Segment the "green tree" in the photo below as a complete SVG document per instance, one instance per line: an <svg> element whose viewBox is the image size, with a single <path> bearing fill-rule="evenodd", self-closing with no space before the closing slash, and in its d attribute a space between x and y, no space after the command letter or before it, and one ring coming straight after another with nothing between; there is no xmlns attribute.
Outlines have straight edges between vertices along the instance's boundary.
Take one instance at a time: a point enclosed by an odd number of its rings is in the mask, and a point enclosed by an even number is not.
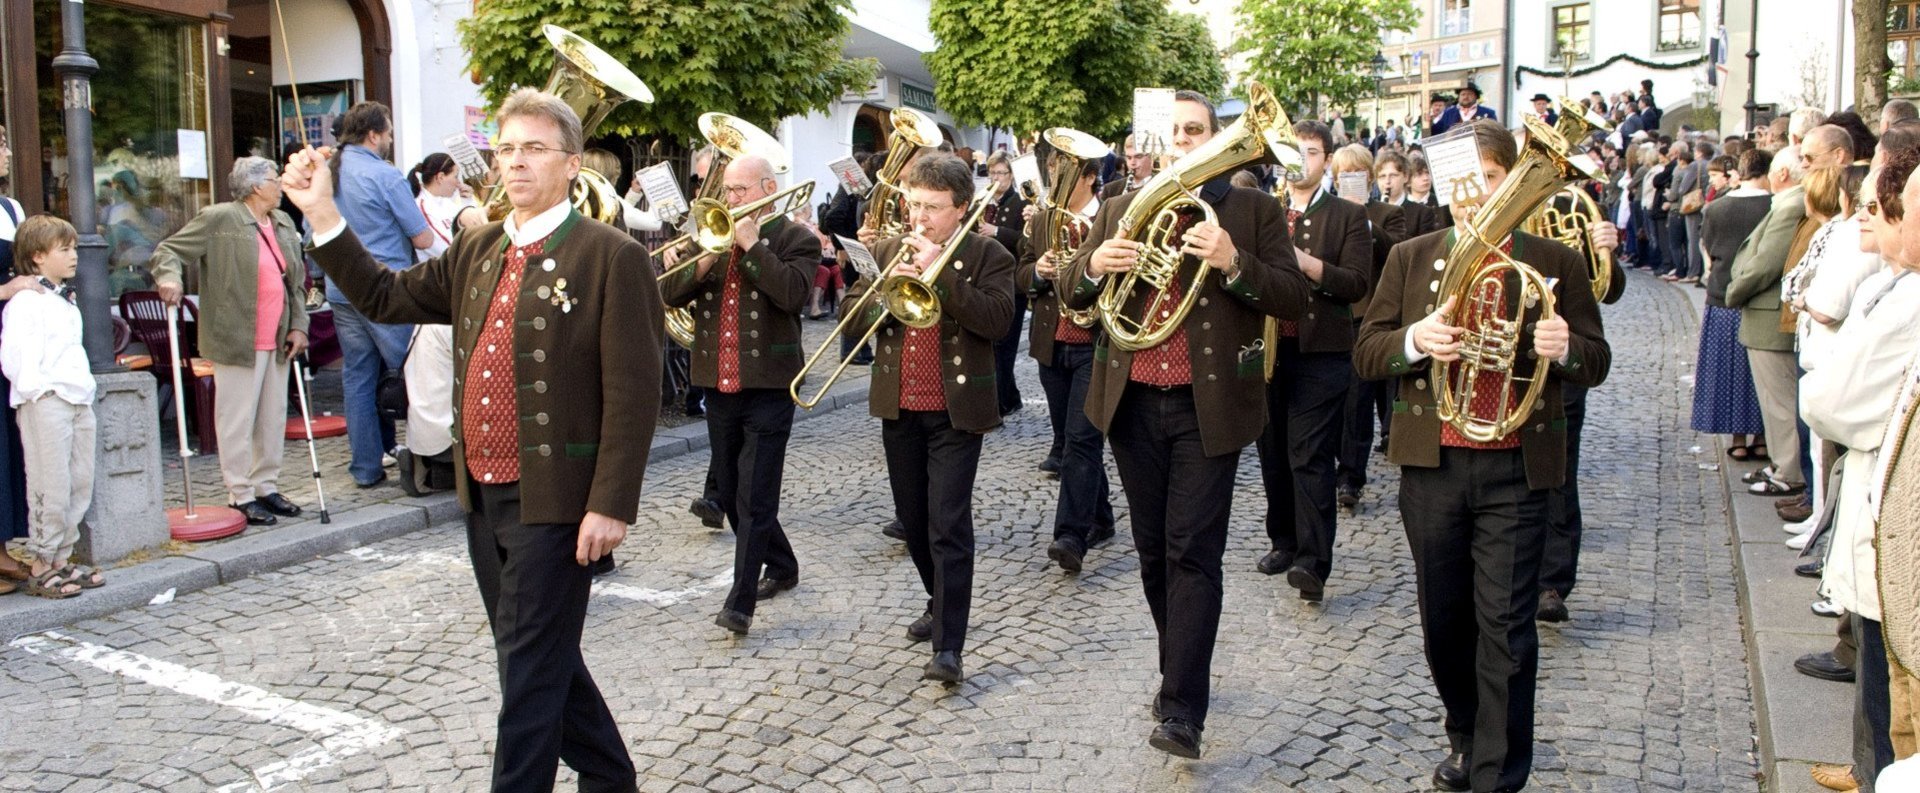
<svg viewBox="0 0 1920 793"><path fill-rule="evenodd" d="M1322 96L1332 105L1348 105L1374 94L1371 62L1381 48L1380 35L1387 31L1412 31L1417 18L1413 0L1241 0L1237 13L1237 38L1230 52L1248 54L1248 76L1269 87L1284 106L1305 116L1317 109Z"/></svg>
<svg viewBox="0 0 1920 793"><path fill-rule="evenodd" d="M1103 138L1118 138L1130 123L1133 89L1142 86L1169 85L1218 92L1225 74L1199 17L1169 14L1163 2L1152 0L1119 0L1097 4L993 0L933 0L930 26L939 46L926 58L942 107L963 124L981 124L1027 132L1054 126L1069 126Z"/></svg>
<svg viewBox="0 0 1920 793"><path fill-rule="evenodd" d="M871 59L845 60L840 52L850 24L840 11L850 7L850 0L693 0L681 3L643 3L638 0L487 0L458 25L462 44L469 51L474 72L486 79L482 93L495 105L517 86L544 86L556 54L539 32L542 24L557 24L598 45L640 77L654 93L654 104L631 102L614 111L595 134L664 135L683 141L699 140L697 117L708 110L731 113L769 130L780 118L826 108L845 90L867 86L878 67Z"/></svg>

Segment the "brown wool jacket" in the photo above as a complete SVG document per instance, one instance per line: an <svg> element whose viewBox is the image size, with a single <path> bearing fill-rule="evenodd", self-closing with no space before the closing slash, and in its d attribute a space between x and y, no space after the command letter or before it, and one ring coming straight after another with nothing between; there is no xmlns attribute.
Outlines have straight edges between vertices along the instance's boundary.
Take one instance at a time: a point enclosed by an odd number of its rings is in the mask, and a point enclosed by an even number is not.
<svg viewBox="0 0 1920 793"><path fill-rule="evenodd" d="M1388 454L1389 461L1404 466L1431 468L1439 466L1441 423L1436 413L1430 357L1411 363L1405 353L1407 328L1430 314L1442 299L1437 293L1441 272L1435 264L1444 262L1453 244L1454 232L1450 229L1409 240L1393 249L1363 324L1352 362L1361 379L1398 379ZM1564 480L1567 459L1565 415L1561 394L1563 381L1594 388L1604 381L1610 366L1610 350L1587 276L1584 256L1555 241L1515 231L1511 256L1555 283L1556 312L1568 322L1570 334L1567 362L1551 365L1541 399L1520 432L1530 489L1558 487ZM1524 373L1533 369L1531 328L1538 312L1527 313L1528 323L1519 340L1516 366Z"/></svg>
<svg viewBox="0 0 1920 793"><path fill-rule="evenodd" d="M967 232L959 250L934 281L940 305L941 370L950 419L957 430L982 433L1000 426L992 343L1005 335L1012 319L1014 257L992 237ZM884 419L899 418L901 363L905 327L889 318L874 339L874 358L871 370L869 407L871 415ZM900 237L877 241L872 254L884 267L900 249ZM869 283L863 278L850 287L840 309L843 317L855 309L859 296L865 294ZM854 333L864 332L884 311L876 302L870 302L862 308L863 318L851 326Z"/></svg>
<svg viewBox="0 0 1920 793"><path fill-rule="evenodd" d="M1294 245L1324 262L1321 282L1311 285L1310 298L1305 316L1298 320L1299 348L1302 353L1351 352L1354 339L1352 304L1365 300L1373 281L1373 243L1365 208L1322 190L1293 227Z"/></svg>
<svg viewBox="0 0 1920 793"><path fill-rule="evenodd" d="M1048 279L1036 277L1035 266L1042 252L1035 247L1038 216L1026 224L1014 285L1027 295L1032 315L1029 325L1029 355L1041 365L1052 365L1054 360L1055 334L1058 323L1062 321L1058 293L1053 282ZM1064 269L1066 262L1057 262L1055 267Z"/></svg>
<svg viewBox="0 0 1920 793"><path fill-rule="evenodd" d="M628 234L573 212L548 239L539 261L528 260L515 315L515 377L519 414L522 522L529 524L577 524L589 511L633 523L658 413L664 339L663 309L648 251ZM469 512L476 502L468 484L461 414L467 364L498 282L507 242L501 222L465 230L443 256L398 273L376 263L350 229L310 253L358 309L375 322L453 324L455 354L453 443L458 497Z"/></svg>
<svg viewBox="0 0 1920 793"><path fill-rule="evenodd" d="M1233 453L1257 439L1266 424L1265 351L1254 347L1262 338L1265 315L1294 320L1306 314L1309 284L1298 268L1286 230L1285 213L1272 195L1255 189L1231 187L1224 178L1205 184L1196 194L1212 206L1239 253L1240 277L1229 285L1217 270L1209 269L1190 315L1184 323L1204 453L1209 457ZM1138 192L1104 201L1094 219L1092 233L1057 280L1070 308L1092 308L1111 275L1097 281L1087 278L1091 256L1102 241L1117 235L1117 224ZM1128 385L1133 353L1113 347L1104 333L1096 334L1093 376L1084 410L1091 422L1107 433ZM1138 318L1148 290L1136 289L1127 306L1132 317ZM1187 283L1199 262L1185 256L1180 277Z"/></svg>
<svg viewBox="0 0 1920 793"><path fill-rule="evenodd" d="M1406 212L1401 207L1378 201L1370 201L1366 206L1372 240L1372 258L1368 295L1353 305L1353 319L1356 324L1364 315L1372 297L1372 292L1382 274L1386 260L1392 248L1408 238Z"/></svg>
<svg viewBox="0 0 1920 793"><path fill-rule="evenodd" d="M819 238L805 227L780 217L763 229L761 240L745 253L739 264L742 280L737 309L741 379L744 388L785 390L802 366L801 317L821 256ZM690 377L692 384L711 389L718 387L719 326L727 263L733 248L709 269L705 279L696 279L694 266L682 270L662 283L663 298L669 307L691 307L695 330Z"/></svg>

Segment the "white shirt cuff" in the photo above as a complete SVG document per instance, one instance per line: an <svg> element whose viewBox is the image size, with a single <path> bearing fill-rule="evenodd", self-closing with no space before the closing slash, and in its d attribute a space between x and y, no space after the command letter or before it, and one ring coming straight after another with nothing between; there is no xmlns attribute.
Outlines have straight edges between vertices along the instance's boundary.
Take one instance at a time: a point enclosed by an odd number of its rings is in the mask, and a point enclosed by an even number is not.
<svg viewBox="0 0 1920 793"><path fill-rule="evenodd" d="M345 231L347 225L342 218L334 227L328 230L316 232L313 236L311 245L315 248L323 246L339 236Z"/></svg>
<svg viewBox="0 0 1920 793"><path fill-rule="evenodd" d="M1404 355L1409 364L1416 363L1429 357L1428 354L1417 350L1414 338L1410 332L1405 336L1404 351Z"/></svg>

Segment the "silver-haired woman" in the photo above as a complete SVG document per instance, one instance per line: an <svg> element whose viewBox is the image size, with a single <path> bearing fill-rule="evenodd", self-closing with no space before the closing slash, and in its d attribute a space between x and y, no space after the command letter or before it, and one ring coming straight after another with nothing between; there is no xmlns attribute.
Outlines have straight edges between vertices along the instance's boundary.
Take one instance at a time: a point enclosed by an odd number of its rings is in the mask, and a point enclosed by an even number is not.
<svg viewBox="0 0 1920 793"><path fill-rule="evenodd" d="M197 266L199 355L213 363L216 392L215 419L222 473L231 504L245 514L250 525L270 525L280 516L297 516L302 510L278 492L277 481L282 464L290 359L307 348L308 319L304 304L304 269L299 234L289 216L278 210L281 188L275 163L260 157L243 157L236 160L228 178L233 201L208 207L159 246L149 263L162 298L176 306L183 295L183 270Z"/></svg>

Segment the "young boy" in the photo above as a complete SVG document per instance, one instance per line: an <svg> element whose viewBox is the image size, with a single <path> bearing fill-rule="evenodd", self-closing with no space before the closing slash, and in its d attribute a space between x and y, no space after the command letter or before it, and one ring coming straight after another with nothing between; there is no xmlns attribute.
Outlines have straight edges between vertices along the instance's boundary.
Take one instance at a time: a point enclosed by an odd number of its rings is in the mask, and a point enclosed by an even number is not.
<svg viewBox="0 0 1920 793"><path fill-rule="evenodd" d="M97 571L68 563L79 537L79 524L90 506L95 456L95 418L91 408L96 386L82 344L82 324L69 281L77 270L76 231L67 221L42 214L21 222L13 242L17 272L38 276L43 291L24 291L6 303L3 317L4 331L0 338L0 368L11 381L10 402L15 408L26 457L31 563L28 593L58 600L103 584Z"/></svg>

